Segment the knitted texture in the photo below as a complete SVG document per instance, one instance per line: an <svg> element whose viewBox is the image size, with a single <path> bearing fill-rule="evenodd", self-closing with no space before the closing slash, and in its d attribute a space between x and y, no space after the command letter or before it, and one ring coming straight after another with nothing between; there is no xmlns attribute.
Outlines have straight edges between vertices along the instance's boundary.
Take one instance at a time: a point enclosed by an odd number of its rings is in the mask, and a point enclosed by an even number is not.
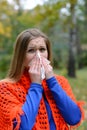
<svg viewBox="0 0 87 130"><path fill-rule="evenodd" d="M22 106L26 100L26 95L30 86L30 81L28 73L24 72L24 73L21 78L17 83L3 82L5 81L0 82L0 130L13 130L13 119L16 119L17 121L17 125L15 129L16 130L18 130L19 129L21 120L20 119L20 115L24 114L22 110ZM54 121L56 126L56 130L67 130L71 129L64 120L54 100L51 92L47 86L46 81L45 83L45 79L42 84L43 86L45 95L48 102L50 106L52 113ZM42 97L39 107L38 113L36 117L36 121L32 130L49 130L49 126L48 117L44 100L44 97ZM84 113L82 107L83 104L80 102L78 103L75 98L73 94L70 86L65 78L61 76L55 76L58 81L58 82L62 87L67 94L68 95L69 95L71 99L77 103L81 110L82 114Z"/></svg>

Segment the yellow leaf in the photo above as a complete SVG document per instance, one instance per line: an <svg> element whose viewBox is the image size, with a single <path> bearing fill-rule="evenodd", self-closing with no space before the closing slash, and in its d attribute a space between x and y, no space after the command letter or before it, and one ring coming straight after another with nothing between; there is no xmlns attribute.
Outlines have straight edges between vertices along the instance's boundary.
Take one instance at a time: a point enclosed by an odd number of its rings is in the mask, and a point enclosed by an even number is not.
<svg viewBox="0 0 87 130"><path fill-rule="evenodd" d="M9 26L5 28L5 32L7 32L6 35L8 37L12 36L11 35L11 27Z"/></svg>
<svg viewBox="0 0 87 130"><path fill-rule="evenodd" d="M2 36L5 32L4 28L2 23L0 21L0 34L2 34Z"/></svg>

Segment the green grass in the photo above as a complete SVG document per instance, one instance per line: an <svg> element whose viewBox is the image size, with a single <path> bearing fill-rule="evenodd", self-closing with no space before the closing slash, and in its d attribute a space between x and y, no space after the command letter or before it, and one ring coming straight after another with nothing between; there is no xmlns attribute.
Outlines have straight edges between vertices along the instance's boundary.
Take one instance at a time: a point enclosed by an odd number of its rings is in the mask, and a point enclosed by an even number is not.
<svg viewBox="0 0 87 130"><path fill-rule="evenodd" d="M87 69L83 69L85 70L78 70L77 72L77 76L74 80L74 78L68 78L74 92L77 98L77 99L82 100L83 100L87 101Z"/></svg>
<svg viewBox="0 0 87 130"><path fill-rule="evenodd" d="M66 70L57 71L59 70L55 69L54 71L56 74L63 75L68 79L71 86L74 94L77 100L82 100L86 102L86 105L84 107L85 111L87 111L87 68L83 68L85 69L77 70L76 73L76 78L71 78L66 75ZM77 130L87 130L87 119L81 124L83 125L80 125L80 128L79 126Z"/></svg>

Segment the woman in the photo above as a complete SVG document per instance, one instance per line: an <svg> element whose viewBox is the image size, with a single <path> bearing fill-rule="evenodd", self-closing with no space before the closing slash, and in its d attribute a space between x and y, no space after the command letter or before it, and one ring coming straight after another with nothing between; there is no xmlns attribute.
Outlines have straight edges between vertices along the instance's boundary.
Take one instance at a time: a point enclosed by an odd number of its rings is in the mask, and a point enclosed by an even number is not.
<svg viewBox="0 0 87 130"><path fill-rule="evenodd" d="M50 42L47 36L39 30L37 29L27 29L18 35L14 49L14 52L13 57L7 78L1 81L0 82L0 130L32 130L69 130L71 127L76 126L81 122L83 115L82 104L77 102L73 94L70 86L66 78L54 74L53 69L50 63L51 61L51 51Z"/></svg>

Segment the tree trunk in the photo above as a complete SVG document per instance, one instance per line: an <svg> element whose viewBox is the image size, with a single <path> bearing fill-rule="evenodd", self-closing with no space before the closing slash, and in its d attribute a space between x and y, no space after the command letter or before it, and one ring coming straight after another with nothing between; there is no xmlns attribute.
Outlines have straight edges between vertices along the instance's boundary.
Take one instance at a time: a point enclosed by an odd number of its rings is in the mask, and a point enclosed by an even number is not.
<svg viewBox="0 0 87 130"><path fill-rule="evenodd" d="M76 77L76 73L75 64L75 55L76 51L75 44L75 32L71 27L70 32L70 36L69 49L69 54L68 67L68 76L72 77Z"/></svg>
<svg viewBox="0 0 87 130"><path fill-rule="evenodd" d="M68 76L72 77L76 77L76 70L75 66L76 62L75 60L76 52L76 23L75 10L75 3L71 3L70 10L71 14L70 21L70 26L69 39L69 54L68 67Z"/></svg>
<svg viewBox="0 0 87 130"><path fill-rule="evenodd" d="M78 24L76 30L77 30L76 33L76 38L77 50L77 56L78 68L79 69L83 68L82 57L82 49L80 43L79 30Z"/></svg>

